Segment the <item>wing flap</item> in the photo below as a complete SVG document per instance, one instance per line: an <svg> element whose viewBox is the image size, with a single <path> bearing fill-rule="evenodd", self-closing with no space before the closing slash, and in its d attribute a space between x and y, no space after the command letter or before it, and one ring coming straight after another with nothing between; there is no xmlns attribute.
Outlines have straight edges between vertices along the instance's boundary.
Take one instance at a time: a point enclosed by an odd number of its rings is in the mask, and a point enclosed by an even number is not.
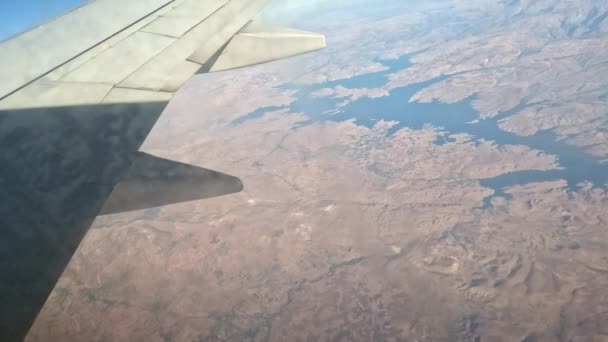
<svg viewBox="0 0 608 342"><path fill-rule="evenodd" d="M246 26L236 35L232 39L209 69L209 71L218 71L236 68L268 62L301 54L321 49L326 46L326 42L325 38L322 34L280 27L263 25L252 22Z"/></svg>
<svg viewBox="0 0 608 342"><path fill-rule="evenodd" d="M43 79L56 81L63 77L70 72L98 56L119 43L123 40L127 38L135 32L139 31L167 11L171 9L171 6L165 6L154 13L144 18L130 26L125 28L114 35L109 37L101 43L94 46L87 50L83 51L72 59L71 60L67 60L61 65L51 71L43 77Z"/></svg>
<svg viewBox="0 0 608 342"><path fill-rule="evenodd" d="M80 83L56 82L40 80L31 84L20 91L8 97L0 102L0 110L17 109L68 106L95 104L100 103L112 88L112 84L94 83Z"/></svg>
<svg viewBox="0 0 608 342"><path fill-rule="evenodd" d="M263 6L267 0L254 0L250 1L240 0L232 0L215 12L209 17L194 27L181 38L144 65L119 85L126 88L158 90L174 92L194 74L199 71L202 65L201 61L206 61L225 45Z"/></svg>
<svg viewBox="0 0 608 342"><path fill-rule="evenodd" d="M155 56L167 47L176 41L176 39L156 34L144 32L136 32L103 53L69 73L58 81L63 82L86 82L116 84L124 79L134 72L143 64Z"/></svg>
<svg viewBox="0 0 608 342"><path fill-rule="evenodd" d="M228 3L228 0L209 0L205 1L195 0L186 0L176 6L171 10L156 19L141 30L141 31L178 38L183 36L188 31Z"/></svg>
<svg viewBox="0 0 608 342"><path fill-rule="evenodd" d="M227 6L217 13L206 25L207 35L211 37L202 44L190 55L188 59L199 64L204 65L236 34L246 25L265 4L268 0L253 0L249 2L239 2L233 1Z"/></svg>
<svg viewBox="0 0 608 342"><path fill-rule="evenodd" d="M0 43L0 65L9 67L0 67L0 99L39 77L54 69L83 52L100 43L123 29L144 18L171 2L171 0L159 0L135 1L129 2L129 11L115 11L125 5L123 0L104 0L91 2L57 19L41 25L14 38ZM111 16L112 20L107 19Z"/></svg>
<svg viewBox="0 0 608 342"><path fill-rule="evenodd" d="M114 87L108 93L103 100L104 103L110 103L153 102L161 102L165 101L168 102L172 97L174 93L161 92L136 89Z"/></svg>

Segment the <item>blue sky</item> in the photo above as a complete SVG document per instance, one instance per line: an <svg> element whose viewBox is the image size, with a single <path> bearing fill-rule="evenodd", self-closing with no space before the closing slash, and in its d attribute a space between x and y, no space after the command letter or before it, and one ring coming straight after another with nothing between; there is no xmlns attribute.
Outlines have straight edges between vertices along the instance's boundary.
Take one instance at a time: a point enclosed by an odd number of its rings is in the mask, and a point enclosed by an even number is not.
<svg viewBox="0 0 608 342"><path fill-rule="evenodd" d="M45 21L72 9L87 1L88 0L0 0L0 41L37 24Z"/></svg>

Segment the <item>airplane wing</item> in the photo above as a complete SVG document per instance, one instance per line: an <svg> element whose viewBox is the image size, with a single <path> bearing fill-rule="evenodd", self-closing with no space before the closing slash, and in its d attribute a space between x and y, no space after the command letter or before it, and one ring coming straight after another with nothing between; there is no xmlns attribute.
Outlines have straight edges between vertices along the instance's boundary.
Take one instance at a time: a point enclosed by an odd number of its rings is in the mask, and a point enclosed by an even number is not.
<svg viewBox="0 0 608 342"><path fill-rule="evenodd" d="M266 0L132 0L126 6L124 0L96 0L62 16L0 43L0 241L0 341L22 340L93 220L97 215L145 208L239 192L243 185L238 178L218 172L159 158L140 152L139 148L174 93L194 74L235 68L271 61L325 47L325 38L319 34L255 23L250 21L265 4Z"/></svg>

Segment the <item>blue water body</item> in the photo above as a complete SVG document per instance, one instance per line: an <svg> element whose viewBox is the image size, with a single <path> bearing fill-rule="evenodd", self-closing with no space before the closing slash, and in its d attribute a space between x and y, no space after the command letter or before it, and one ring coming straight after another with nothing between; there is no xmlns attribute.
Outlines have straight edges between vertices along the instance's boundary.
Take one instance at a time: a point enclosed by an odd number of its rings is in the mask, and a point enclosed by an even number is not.
<svg viewBox="0 0 608 342"><path fill-rule="evenodd" d="M324 82L323 84L300 89L304 91L302 95L310 95L305 93L317 90L321 88L332 88L337 86L341 86L347 88L379 88L386 84L388 74L396 71L405 69L411 66L412 64L408 55L395 60L391 60L377 61L381 64L385 65L388 69L380 71L352 77L347 79Z"/></svg>
<svg viewBox="0 0 608 342"><path fill-rule="evenodd" d="M238 118L232 121L231 124L236 125L241 124L246 121L262 117L263 116L267 113L275 111L286 108L289 108L286 106L269 106L265 107L261 107L256 110Z"/></svg>
<svg viewBox="0 0 608 342"><path fill-rule="evenodd" d="M298 89L297 100L289 106L290 111L306 113L311 119L299 124L303 125L320 121L341 121L354 119L357 124L372 127L380 120L399 122L386 134L390 135L402 128L421 129L426 125L431 125L444 131L445 135L439 137L436 143L443 144L453 140L448 135L462 133L471 135L474 141L484 140L495 142L498 146L511 145L523 145L558 157L560 169L545 171L530 170L507 173L497 177L479 180L482 186L493 189L496 195L510 197L504 193L505 188L515 185L561 179L566 180L569 188L574 189L580 182L588 181L597 186L604 186L608 181L608 165L577 147L567 144L559 140L551 131L541 131L532 136L521 136L501 130L498 126L498 121L525 108L523 105L491 119L480 120L476 123L470 123L479 119L479 113L470 105L474 97L454 104L448 104L437 102L427 103L409 102L410 98L419 91L446 78L445 76L429 81L392 90L389 96L374 99L365 97L352 102L343 107L339 107L340 111L330 115L326 113L336 109L343 100L330 97L315 98L312 93L323 88L342 86L346 88L368 88L379 87L386 84L388 74L407 68L410 64L410 56L404 56L395 61L382 61L388 68L384 71L358 76L345 80L334 81L312 86L285 86L290 89ZM243 118L260 117L266 110L260 109ZM486 198L487 206L490 198Z"/></svg>

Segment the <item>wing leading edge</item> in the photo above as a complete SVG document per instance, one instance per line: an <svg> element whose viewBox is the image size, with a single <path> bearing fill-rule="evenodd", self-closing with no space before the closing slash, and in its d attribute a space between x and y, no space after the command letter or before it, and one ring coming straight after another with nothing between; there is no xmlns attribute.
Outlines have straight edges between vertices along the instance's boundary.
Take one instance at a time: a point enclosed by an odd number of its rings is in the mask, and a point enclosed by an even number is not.
<svg viewBox="0 0 608 342"><path fill-rule="evenodd" d="M223 195L241 191L242 183L238 178L218 172L155 157L138 151L141 145L174 93L195 73L223 70L271 61L325 47L325 37L314 33L252 24L251 20L264 5L267 0L132 0L126 12L122 0L97 0L0 44L0 132L0 202L0 341L22 340L96 215L119 212Z"/></svg>

